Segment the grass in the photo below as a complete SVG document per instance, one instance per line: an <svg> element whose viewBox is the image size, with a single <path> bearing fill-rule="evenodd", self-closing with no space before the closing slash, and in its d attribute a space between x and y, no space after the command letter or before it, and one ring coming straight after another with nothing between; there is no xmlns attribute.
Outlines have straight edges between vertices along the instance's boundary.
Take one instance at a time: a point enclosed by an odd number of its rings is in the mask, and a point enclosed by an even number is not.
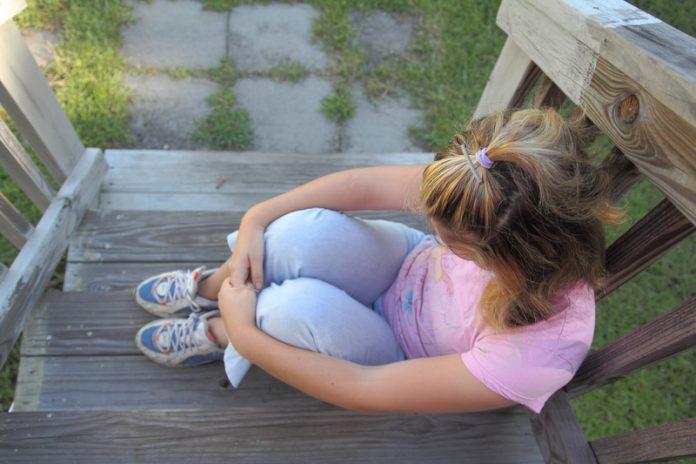
<svg viewBox="0 0 696 464"><path fill-rule="evenodd" d="M322 103L322 112L333 121L350 119L353 109L351 88L361 84L372 99L388 96L408 96L414 106L424 111L423 125L411 131L422 147L433 151L444 144L472 113L505 38L494 24L498 2L431 0L340 0L330 1L310 0L320 13L312 28L316 40L332 57L334 65L323 75L334 81L334 90ZM44 0L33 3L20 18L21 25L61 31L57 61L46 71L62 103L86 145L99 146L125 145L129 142L125 121L128 96L120 80L125 67L118 53L119 28L129 20L125 1ZM696 408L692 387L696 363L694 349L572 402L587 438L591 439L690 416ZM594 349L599 347L668 310L694 293L696 286L696 237L692 237L599 304ZM236 97L230 88L237 78L262 76L297 83L308 76L310 71L291 63L252 73L236 71L231 60L225 59L216 69L200 71L178 68L167 71L172 78L207 77L221 84L224 89L211 97L212 112L200 125L201 135L223 146L244 146L252 135L245 130L230 132L229 127L247 127L249 117L235 107ZM413 22L416 33L405 55L369 66L364 52L356 45L354 29L349 19L352 11L368 12L378 7ZM690 34L696 36L696 3L684 2L677 7L674 3L655 0L634 0L636 4ZM641 181L623 200L633 222L663 198L648 182ZM10 401L17 360L14 356L0 373L0 401L5 409ZM34 220L38 217L10 181L0 175L3 193L20 202L20 208ZM245 0L203 0L207 8L224 12L239 4L256 2ZM15 252L6 242L0 242L0 257L7 264ZM630 226L630 222L608 234L611 241ZM128 71L147 73L155 70L133 68Z"/></svg>

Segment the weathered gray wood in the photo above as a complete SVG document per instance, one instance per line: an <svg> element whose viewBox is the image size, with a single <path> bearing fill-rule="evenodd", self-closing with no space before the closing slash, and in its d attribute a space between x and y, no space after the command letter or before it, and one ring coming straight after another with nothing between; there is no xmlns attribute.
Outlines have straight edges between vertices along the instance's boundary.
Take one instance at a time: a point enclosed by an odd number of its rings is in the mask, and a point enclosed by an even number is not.
<svg viewBox="0 0 696 464"><path fill-rule="evenodd" d="M303 394L254 367L249 372L237 390L229 386L222 363L215 363L195 367L171 368L156 364L141 354L113 356L22 356L20 364L14 402L16 411L97 410L168 409L185 409L193 407L225 408L230 407L237 408L286 405L304 409L322 409L331 407Z"/></svg>
<svg viewBox="0 0 696 464"><path fill-rule="evenodd" d="M4 363L25 322L31 309L38 300L45 288L68 244L68 240L79 223L89 203L97 193L106 168L103 156L100 150L88 149L44 214L35 231L17 256L7 275L0 284L0 366Z"/></svg>
<svg viewBox="0 0 696 464"><path fill-rule="evenodd" d="M82 224L72 239L68 258L70 262L101 262L110 261L127 262L131 261L142 262L150 261L167 262L222 262L230 255L225 236L237 229L243 213L239 212L197 212L178 211L158 212L97 210L88 212ZM355 215L366 218L380 218L394 220L421 229L425 227L424 221L416 214L400 212L376 211L374 212L356 212Z"/></svg>
<svg viewBox="0 0 696 464"><path fill-rule="evenodd" d="M512 107L520 106L525 97L529 92L540 73L538 68L510 37L505 43L480 99L473 116L476 118Z"/></svg>
<svg viewBox="0 0 696 464"><path fill-rule="evenodd" d="M0 26L0 93L0 102L20 131L33 147L53 177L60 183L67 177L85 149L30 52L14 22L10 20Z"/></svg>
<svg viewBox="0 0 696 464"><path fill-rule="evenodd" d="M564 389L574 397L625 377L656 362L696 346L696 297L692 297L675 309L649 322L589 355L582 364L575 377Z"/></svg>
<svg viewBox="0 0 696 464"><path fill-rule="evenodd" d="M692 456L696 456L696 418L690 418L636 431L604 438L590 442L600 464L628 464L669 460Z"/></svg>
<svg viewBox="0 0 696 464"><path fill-rule="evenodd" d="M119 210L219 211L244 210L259 202L286 191L320 176L345 169L379 165L406 164L422 164L432 161L433 153L341 154L318 155L246 152L197 152L142 150L107 150L106 155L110 168L106 177L100 201L100 208Z"/></svg>
<svg viewBox="0 0 696 464"><path fill-rule="evenodd" d="M539 415L533 415L531 419L533 431L545 463L584 464L596 464L597 460L585 438L564 392L559 390L547 402Z"/></svg>
<svg viewBox="0 0 696 464"><path fill-rule="evenodd" d="M19 249L24 245L33 231L33 227L2 193L0 193L0 234L6 238Z"/></svg>
<svg viewBox="0 0 696 464"><path fill-rule="evenodd" d="M674 246L695 232L696 226L692 223L666 199L649 212L626 232L609 246L605 253L605 266L607 275L605 287L597 293L597 299L601 299L629 280L656 261Z"/></svg>
<svg viewBox="0 0 696 464"><path fill-rule="evenodd" d="M26 6L26 2L23 0L0 0L0 25L12 18L22 11Z"/></svg>
<svg viewBox="0 0 696 464"><path fill-rule="evenodd" d="M36 306L23 333L21 351L22 356L96 355L141 355L133 341L136 334L141 326L155 319L153 315L140 308L136 303L132 291L101 293L92 293L48 291Z"/></svg>
<svg viewBox="0 0 696 464"><path fill-rule="evenodd" d="M148 277L176 269L190 270L202 265L209 269L218 268L224 259L213 261L200 261L200 260L185 262L178 261L156 262L68 262L66 266L65 277L63 288L65 292L102 292L128 290L133 291L138 284Z"/></svg>
<svg viewBox="0 0 696 464"><path fill-rule="evenodd" d="M696 131L693 118L685 116L696 106L696 87L688 83L696 73L692 71L680 80L668 73L660 77L659 83L671 91L684 84L688 86L677 93L686 95L678 107L691 109L676 110L648 92L644 84L648 79L637 81L610 60L612 49L620 49L622 55L642 56L636 60L646 60L645 53L633 46L631 54L621 48L622 41L610 34L600 40L591 40L591 34L580 34L576 37L570 33L583 27L569 26L569 18L555 10L565 10L565 2L554 2L560 8L542 8L542 2L504 0L499 12L498 23L510 36L563 91L566 95L583 108L592 120L638 168L654 182L692 222L696 222ZM682 69L691 69L696 61L696 46L685 50L683 45L674 43L675 48L685 51L681 59ZM656 43L650 52L660 49L667 55L673 55L669 48L674 42L669 38L664 42ZM590 9L598 14L608 7L603 3L595 1ZM695 39L685 39L690 45ZM649 75L656 75L652 68ZM583 2L571 2L577 6ZM664 90L655 94L664 95Z"/></svg>
<svg viewBox="0 0 696 464"><path fill-rule="evenodd" d="M290 407L264 407L242 410L192 408L181 411L90 412L18 413L0 415L0 458L7 463L65 462L78 463L108 462L117 463L150 462L184 463L203 462L210 463L380 463L394 461L401 463L441 463L464 462L497 464L542 463L523 415L517 409L486 414L426 415L363 414L338 410L315 411L310 413Z"/></svg>
<svg viewBox="0 0 696 464"><path fill-rule="evenodd" d="M45 211L55 193L44 177L6 124L0 119L0 165L13 180L41 211Z"/></svg>

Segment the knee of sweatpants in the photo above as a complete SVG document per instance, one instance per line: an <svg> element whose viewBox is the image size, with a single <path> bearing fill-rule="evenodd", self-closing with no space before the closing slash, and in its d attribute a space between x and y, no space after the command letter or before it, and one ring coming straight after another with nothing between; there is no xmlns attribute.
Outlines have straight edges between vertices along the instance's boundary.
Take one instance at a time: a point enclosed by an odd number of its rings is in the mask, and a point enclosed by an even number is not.
<svg viewBox="0 0 696 464"><path fill-rule="evenodd" d="M271 336L289 344L314 351L321 351L321 346L315 335L318 314L321 310L320 306L330 303L331 293L330 285L316 279L306 278L297 278L284 281L280 284L273 283L259 293L256 312L257 326Z"/></svg>
<svg viewBox="0 0 696 464"><path fill-rule="evenodd" d="M273 284L260 292L257 307L257 324L260 329L277 339L294 346L363 364L371 365L384 364L404 359L403 353L391 329L386 321L343 291L321 280L310 278L298 278L284 281L281 285Z"/></svg>

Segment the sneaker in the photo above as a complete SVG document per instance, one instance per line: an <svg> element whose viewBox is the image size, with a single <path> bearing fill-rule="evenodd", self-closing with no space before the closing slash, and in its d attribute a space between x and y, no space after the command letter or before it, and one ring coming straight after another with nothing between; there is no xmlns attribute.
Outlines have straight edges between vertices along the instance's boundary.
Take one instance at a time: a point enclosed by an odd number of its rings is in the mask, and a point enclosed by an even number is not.
<svg viewBox="0 0 696 464"><path fill-rule="evenodd" d="M215 269L205 271L205 267L200 267L192 271L184 271L180 270L163 273L145 280L137 287L135 294L137 303L147 311L159 317L170 317L185 316L194 312L204 312L214 310L218 308L216 301L206 299L197 295L199 281L203 280L214 273Z"/></svg>
<svg viewBox="0 0 696 464"><path fill-rule="evenodd" d="M171 367L192 366L222 360L224 355L224 348L220 347L208 329L208 318L219 315L219 311L212 311L204 314L193 313L186 319L179 318L156 320L143 326L136 335L135 342L139 349L150 359L160 364Z"/></svg>

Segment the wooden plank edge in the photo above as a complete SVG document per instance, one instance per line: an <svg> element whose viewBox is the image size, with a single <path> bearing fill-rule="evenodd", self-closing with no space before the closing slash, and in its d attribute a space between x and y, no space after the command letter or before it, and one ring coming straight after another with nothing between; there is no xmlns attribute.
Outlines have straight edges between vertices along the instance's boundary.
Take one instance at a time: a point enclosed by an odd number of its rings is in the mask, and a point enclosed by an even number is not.
<svg viewBox="0 0 696 464"><path fill-rule="evenodd" d="M34 304L38 301L68 245L70 237L80 222L89 204L98 193L107 168L102 151L95 149L87 149L65 182L38 224L34 232L20 252L0 284L0 367L4 364L12 347L19 335Z"/></svg>
<svg viewBox="0 0 696 464"><path fill-rule="evenodd" d="M628 464L639 463L696 456L696 418L689 418L649 428L617 435L593 441L590 444L600 464Z"/></svg>
<svg viewBox="0 0 696 464"><path fill-rule="evenodd" d="M539 448L546 463L587 464L598 464L591 448L586 440L575 415L564 392L562 390L555 393L546 403L540 414L531 416L532 429Z"/></svg>

